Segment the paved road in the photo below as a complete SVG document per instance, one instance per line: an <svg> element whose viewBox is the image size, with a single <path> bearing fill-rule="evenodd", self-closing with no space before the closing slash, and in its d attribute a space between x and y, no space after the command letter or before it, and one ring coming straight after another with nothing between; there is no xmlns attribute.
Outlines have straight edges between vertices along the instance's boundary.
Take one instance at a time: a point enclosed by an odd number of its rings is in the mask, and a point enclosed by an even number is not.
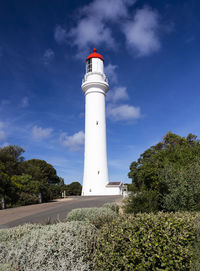
<svg viewBox="0 0 200 271"><path fill-rule="evenodd" d="M27 223L43 223L49 219L53 221L57 219L61 220L61 221L65 219L67 214L73 209L77 208L98 207L102 206L104 203L111 202L118 202L122 200L122 196L95 196L95 197L92 196L88 197L70 197L66 199L58 201L48 203L33 205L14 208L4 210L0 210L0 228L7 228L16 226L21 225Z"/></svg>

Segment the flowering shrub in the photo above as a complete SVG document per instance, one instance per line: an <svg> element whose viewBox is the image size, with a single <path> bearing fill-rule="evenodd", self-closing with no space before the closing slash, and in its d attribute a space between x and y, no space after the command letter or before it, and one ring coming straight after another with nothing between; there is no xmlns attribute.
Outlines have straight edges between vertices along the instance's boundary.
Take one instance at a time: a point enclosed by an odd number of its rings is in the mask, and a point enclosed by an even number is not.
<svg viewBox="0 0 200 271"><path fill-rule="evenodd" d="M149 214L145 213L141 214L120 217L106 226L101 228L97 241L97 247L94 258L95 265L94 270L102 270L106 271L121 270L127 271L138 270L178 270L183 271L196 270L198 269L191 269L191 264L193 257L193 248L196 237L197 220L200 221L200 214L182 213L167 213Z"/></svg>
<svg viewBox="0 0 200 271"><path fill-rule="evenodd" d="M65 270L74 271L86 271L93 270L92 256L96 240L97 232L95 227L85 222L81 222L73 221L75 222L61 223L46 226L36 225L26 225L6 230L0 230L0 264L10 264L13 269L12 271L16 270L25 271L67 271Z"/></svg>
<svg viewBox="0 0 200 271"><path fill-rule="evenodd" d="M86 221L94 225L98 228L99 228L105 224L106 223L113 220L116 216L116 213L109 208L105 208L101 207L102 208L80 208L72 210L67 216L67 221Z"/></svg>

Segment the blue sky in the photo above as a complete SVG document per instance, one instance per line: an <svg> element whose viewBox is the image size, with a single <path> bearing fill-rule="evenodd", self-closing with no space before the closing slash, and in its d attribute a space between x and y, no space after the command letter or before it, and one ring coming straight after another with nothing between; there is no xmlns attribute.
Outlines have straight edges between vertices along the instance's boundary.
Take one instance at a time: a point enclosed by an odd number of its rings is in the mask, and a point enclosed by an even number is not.
<svg viewBox="0 0 200 271"><path fill-rule="evenodd" d="M1 0L0 7L0 146L11 144L22 146L25 150L25 159L35 158L44 159L55 167L59 176L64 177L67 184L73 181L82 182L84 144L84 96L81 91L81 81L85 72L85 59L95 46L104 57L106 73L109 79L110 89L107 99L107 126L108 160L110 181L131 182L127 177L130 163L138 158L143 151L160 140L169 130L184 137L191 132L199 136L200 128L200 2L196 0L143 1L125 0L106 0L80 1L54 0L33 1Z"/></svg>

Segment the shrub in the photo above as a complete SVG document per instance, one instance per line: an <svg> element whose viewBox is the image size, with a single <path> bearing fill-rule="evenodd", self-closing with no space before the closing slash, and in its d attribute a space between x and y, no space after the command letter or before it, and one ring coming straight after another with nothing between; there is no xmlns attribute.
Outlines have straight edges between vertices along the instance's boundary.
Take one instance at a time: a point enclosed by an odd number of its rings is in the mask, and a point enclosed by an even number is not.
<svg viewBox="0 0 200 271"><path fill-rule="evenodd" d="M168 211L200 211L200 168L199 163L188 164L187 167L183 167L177 168L171 163L166 164L162 171L160 173L162 181L167 188L162 198L162 206L163 210Z"/></svg>
<svg viewBox="0 0 200 271"><path fill-rule="evenodd" d="M140 214L121 217L101 229L97 241L97 248L94 259L95 265L94 270L114 271L121 270L127 271L136 270L180 270L182 271L191 270L192 251L192 247L194 243L196 231L196 219L200 220L200 214L196 215L179 213L175 214L159 213L156 215L152 213L148 214Z"/></svg>
<svg viewBox="0 0 200 271"><path fill-rule="evenodd" d="M124 209L126 213L151 212L155 212L159 210L159 195L157 191L149 190L145 190L141 192L139 192L136 194L133 193L127 198L125 202Z"/></svg>
<svg viewBox="0 0 200 271"><path fill-rule="evenodd" d="M190 270L195 271L199 271L200 269L200 220L197 219L196 223L197 229L197 233L195 242L194 246L194 250L192 262L192 269Z"/></svg>
<svg viewBox="0 0 200 271"><path fill-rule="evenodd" d="M0 232L0 243L3 242L7 242L5 241L12 240L14 243L14 241L19 239L25 235L30 234L30 231L34 229L38 229L42 228L42 225L38 224L26 224L22 226L19 226L7 229L1 229Z"/></svg>
<svg viewBox="0 0 200 271"><path fill-rule="evenodd" d="M67 221L86 221L94 225L98 228L99 228L106 223L113 220L116 216L116 213L114 212L110 209L101 207L102 208L80 208L72 210L67 216Z"/></svg>
<svg viewBox="0 0 200 271"><path fill-rule="evenodd" d="M21 271L65 271L67 270L72 271L84 271L93 270L92 256L96 240L96 233L97 231L95 227L85 222L77 222L73 222L65 223L61 223L53 225L43 226L33 226L28 225L22 226L8 230L0 230L1 241L0 244L0 263L5 264L11 264L12 268ZM1 237L5 234L6 238Z"/></svg>
<svg viewBox="0 0 200 271"><path fill-rule="evenodd" d="M18 271L16 269L12 268L11 264L1 264L0 262L0 271Z"/></svg>
<svg viewBox="0 0 200 271"><path fill-rule="evenodd" d="M103 206L103 208L108 208L112 210L113 211L118 214L119 212L119 205L113 202L111 203L105 203Z"/></svg>
<svg viewBox="0 0 200 271"><path fill-rule="evenodd" d="M37 195L36 197L36 195L25 192L21 191L23 192L21 192L18 194L19 196L18 202L19 206L22 205L24 206L25 205L35 204L39 202L38 197Z"/></svg>

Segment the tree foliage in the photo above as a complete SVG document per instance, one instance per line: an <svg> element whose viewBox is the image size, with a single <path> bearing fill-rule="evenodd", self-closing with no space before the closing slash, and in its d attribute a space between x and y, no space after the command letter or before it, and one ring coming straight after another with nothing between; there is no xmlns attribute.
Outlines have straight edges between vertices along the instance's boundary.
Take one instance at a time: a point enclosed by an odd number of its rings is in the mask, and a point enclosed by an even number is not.
<svg viewBox="0 0 200 271"><path fill-rule="evenodd" d="M22 155L24 153L24 149L18 146L7 146L0 149L0 200L3 196L8 207L37 203L38 203L39 199L39 194L42 194L42 201L48 201L60 197L62 192L67 189L67 195L77 195L81 193L81 186L77 181L69 185L64 185L64 179L57 176L57 172L52 165L43 160L37 159L32 159L25 161Z"/></svg>
<svg viewBox="0 0 200 271"><path fill-rule="evenodd" d="M81 185L79 182L73 182L67 186L68 194L69 195L81 195L82 186Z"/></svg>
<svg viewBox="0 0 200 271"><path fill-rule="evenodd" d="M46 161L38 159L30 159L32 160L25 161L21 163L21 168L23 172L30 175L36 180L44 180L51 184L56 184L60 182L59 178L56 173L56 171L53 167L53 166L47 163Z"/></svg>
<svg viewBox="0 0 200 271"><path fill-rule="evenodd" d="M8 146L1 148L0 149L0 172L3 172L8 175L11 176L15 174L20 174L20 168L19 170L20 161L21 163L24 159L24 157L22 155L23 152L24 154L24 149L18 146L14 145L13 146L11 145L12 146Z"/></svg>
<svg viewBox="0 0 200 271"><path fill-rule="evenodd" d="M169 211L188 210L200 210L200 143L196 135L190 134L186 137L182 137L171 132L169 132L163 137L162 141L146 150L143 154L141 154L138 160L131 163L128 175L132 180L132 186L133 194L129 199L127 206L129 210L134 210L134 205L137 206L137 211L145 211L143 207L147 205L148 202L152 201L151 207L155 206L154 210L165 210ZM151 197L154 193L155 197ZM145 196L146 198L146 204L145 201Z"/></svg>
<svg viewBox="0 0 200 271"><path fill-rule="evenodd" d="M198 162L193 164L188 164L188 166L177 169L170 164L165 166L165 167L161 173L162 180L165 185L167 190L164 196L161 200L163 210L172 211L180 210L181 211L186 211L188 210L193 211L200 210L200 167Z"/></svg>

